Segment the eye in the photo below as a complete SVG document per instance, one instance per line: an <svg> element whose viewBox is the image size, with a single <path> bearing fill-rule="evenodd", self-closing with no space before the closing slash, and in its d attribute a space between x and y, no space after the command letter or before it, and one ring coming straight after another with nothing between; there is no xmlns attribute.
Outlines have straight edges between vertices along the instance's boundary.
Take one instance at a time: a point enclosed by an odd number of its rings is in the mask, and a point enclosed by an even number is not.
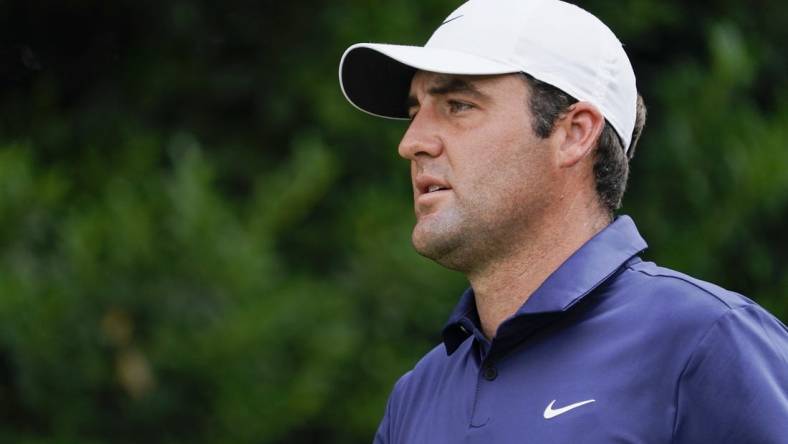
<svg viewBox="0 0 788 444"><path fill-rule="evenodd" d="M451 113L457 113L468 110L473 108L473 105L468 103L454 100L449 100L448 102L449 108Z"/></svg>

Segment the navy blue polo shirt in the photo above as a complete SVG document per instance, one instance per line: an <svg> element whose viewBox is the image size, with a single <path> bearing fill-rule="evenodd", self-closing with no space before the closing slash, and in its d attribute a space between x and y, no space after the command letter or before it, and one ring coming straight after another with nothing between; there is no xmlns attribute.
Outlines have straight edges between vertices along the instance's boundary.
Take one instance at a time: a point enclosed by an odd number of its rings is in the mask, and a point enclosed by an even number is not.
<svg viewBox="0 0 788 444"><path fill-rule="evenodd" d="M500 325L496 337L490 342L482 334L472 289L465 292L443 331L443 343L432 350L395 384L374 443L496 443L788 443L788 328L748 298L640 259L637 255L647 247L630 218L622 216L576 251L531 296L517 312Z"/></svg>

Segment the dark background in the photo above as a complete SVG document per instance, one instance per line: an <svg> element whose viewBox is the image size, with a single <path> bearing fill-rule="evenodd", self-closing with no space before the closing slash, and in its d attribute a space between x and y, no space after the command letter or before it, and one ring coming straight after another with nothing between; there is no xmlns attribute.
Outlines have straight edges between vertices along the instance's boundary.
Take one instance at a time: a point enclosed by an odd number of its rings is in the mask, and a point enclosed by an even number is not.
<svg viewBox="0 0 788 444"><path fill-rule="evenodd" d="M22 443L370 443L393 382L438 340L439 330L466 283L463 278L419 257L409 246L412 211L408 167L395 150L405 124L370 118L345 103L337 83L337 66L342 50L360 40L421 44L459 2L442 0L286 2L260 1L1 1L0 16L0 441ZM582 1L582 6L604 19L625 43L651 114L633 164L631 183L622 211L633 216L652 247L645 257L753 297L783 320L788 319L788 239L784 234L788 212L788 52L788 10L778 0L685 2L676 0Z"/></svg>

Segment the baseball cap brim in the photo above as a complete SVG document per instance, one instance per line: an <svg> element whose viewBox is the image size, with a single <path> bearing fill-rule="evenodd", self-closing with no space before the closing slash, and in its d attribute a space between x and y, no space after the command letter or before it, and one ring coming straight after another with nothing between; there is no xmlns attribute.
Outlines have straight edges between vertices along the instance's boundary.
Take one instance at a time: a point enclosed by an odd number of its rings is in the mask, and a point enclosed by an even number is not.
<svg viewBox="0 0 788 444"><path fill-rule="evenodd" d="M407 100L411 80L416 71L420 70L446 74L469 75L492 75L519 72L518 68L482 57L455 50L414 46L363 43L350 46L342 56L339 68L339 78L342 91L349 102L362 111L376 116L395 119L408 119Z"/></svg>

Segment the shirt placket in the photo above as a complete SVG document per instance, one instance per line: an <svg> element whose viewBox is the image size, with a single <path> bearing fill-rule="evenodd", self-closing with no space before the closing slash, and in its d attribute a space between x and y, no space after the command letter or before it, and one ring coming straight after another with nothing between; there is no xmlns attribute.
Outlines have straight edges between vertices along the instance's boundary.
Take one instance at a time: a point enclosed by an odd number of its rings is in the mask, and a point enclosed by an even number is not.
<svg viewBox="0 0 788 444"><path fill-rule="evenodd" d="M478 365L474 400L471 412L469 428L474 429L482 428L488 424L491 418L491 407L489 401L492 397L491 391L495 388L493 385L498 375L498 370L495 364L490 358L489 354L490 344L486 339L477 335L474 342L475 361Z"/></svg>
<svg viewBox="0 0 788 444"><path fill-rule="evenodd" d="M496 389L496 380L498 377L498 368L495 362L489 358L488 350L490 348L488 343L477 340L477 345L478 361L479 365L476 377L476 390L468 430L466 437L466 443L471 444L482 444L490 443L492 438L490 425L493 420L493 409L494 393Z"/></svg>

